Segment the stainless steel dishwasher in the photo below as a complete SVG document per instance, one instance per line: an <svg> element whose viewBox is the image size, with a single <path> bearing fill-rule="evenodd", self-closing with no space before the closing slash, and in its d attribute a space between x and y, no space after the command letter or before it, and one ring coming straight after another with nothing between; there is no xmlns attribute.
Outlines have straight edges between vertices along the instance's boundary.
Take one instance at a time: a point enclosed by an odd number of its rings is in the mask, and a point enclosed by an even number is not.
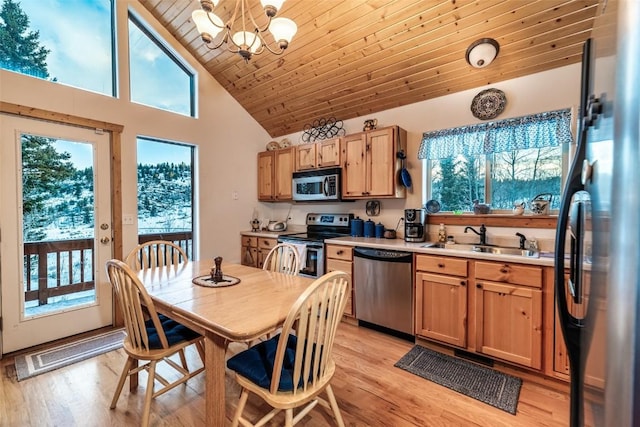
<svg viewBox="0 0 640 427"><path fill-rule="evenodd" d="M412 253L407 252L384 250L371 248L355 247L354 252L354 267L353 276L355 291L355 311L357 319L394 330L414 335L412 264Z"/></svg>

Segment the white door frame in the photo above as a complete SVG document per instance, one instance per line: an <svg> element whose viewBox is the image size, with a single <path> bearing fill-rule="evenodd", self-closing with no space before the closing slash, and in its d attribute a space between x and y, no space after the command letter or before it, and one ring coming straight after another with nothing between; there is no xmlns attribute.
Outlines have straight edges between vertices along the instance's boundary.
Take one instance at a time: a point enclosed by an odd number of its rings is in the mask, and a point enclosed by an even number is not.
<svg viewBox="0 0 640 427"><path fill-rule="evenodd" d="M113 304L111 287L102 268L106 260L112 257L111 194L110 140L109 135L84 128L9 116L1 116L2 142L0 149L0 159L4 164L0 185L3 200L21 200L21 186L19 169L20 135L24 133L92 143L94 155L94 190L97 203L95 220L94 275L97 303L54 314L24 318L23 313L23 283L22 270L23 258L21 206L4 206L0 212L3 230L0 246L0 261L2 265L0 304L2 308L3 328L0 347L0 354L113 324ZM108 224L106 229L99 228L100 224ZM100 239L104 239L106 243L100 243Z"/></svg>

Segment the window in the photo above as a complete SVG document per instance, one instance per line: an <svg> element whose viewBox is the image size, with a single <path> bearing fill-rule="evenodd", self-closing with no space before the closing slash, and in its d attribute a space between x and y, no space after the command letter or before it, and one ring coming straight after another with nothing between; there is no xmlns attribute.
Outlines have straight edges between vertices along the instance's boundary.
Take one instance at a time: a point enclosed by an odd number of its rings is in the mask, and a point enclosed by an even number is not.
<svg viewBox="0 0 640 427"><path fill-rule="evenodd" d="M111 96L115 95L114 61L113 2L109 0L70 0L62 2L51 2L29 1L3 0L0 10L0 68Z"/></svg>
<svg viewBox="0 0 640 427"><path fill-rule="evenodd" d="M563 147L572 142L570 127L571 115L567 109L483 124L425 133L417 157L424 159L429 178L428 186L430 198L440 201L443 211L470 211L475 201L490 204L493 210L511 210L515 203L531 200L538 194L548 193L553 195L551 209L557 209L560 202L563 167Z"/></svg>
<svg viewBox="0 0 640 427"><path fill-rule="evenodd" d="M183 247L191 259L193 255L194 173L193 169L194 159L194 147L187 145L156 140L148 138L138 137L137 142L138 219L139 243L143 243L151 240L170 240Z"/></svg>
<svg viewBox="0 0 640 427"><path fill-rule="evenodd" d="M129 56L131 101L161 109L189 116L195 116L194 82L194 74L155 36L142 24L140 20L129 13Z"/></svg>

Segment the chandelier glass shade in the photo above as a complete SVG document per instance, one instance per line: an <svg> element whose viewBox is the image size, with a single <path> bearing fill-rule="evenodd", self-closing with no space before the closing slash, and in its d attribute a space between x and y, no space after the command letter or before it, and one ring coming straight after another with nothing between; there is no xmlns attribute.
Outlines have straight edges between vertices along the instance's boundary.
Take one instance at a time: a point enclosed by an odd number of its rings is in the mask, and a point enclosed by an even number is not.
<svg viewBox="0 0 640 427"><path fill-rule="evenodd" d="M245 61L249 61L253 55L261 54L265 49L276 55L282 54L291 41L297 30L295 22L290 19L281 17L275 17L285 0L260 0L268 20L267 24L263 28L259 27L254 18L248 5L248 0L237 0L231 17L226 23L217 15L213 11L220 0L200 0L201 8L192 12L192 18L202 39L210 49L217 49L226 43L228 50L234 53L238 53ZM275 41L276 46L272 48L264 37L268 30ZM215 40L220 33L224 33L217 42ZM239 29L233 29L234 25L238 25Z"/></svg>

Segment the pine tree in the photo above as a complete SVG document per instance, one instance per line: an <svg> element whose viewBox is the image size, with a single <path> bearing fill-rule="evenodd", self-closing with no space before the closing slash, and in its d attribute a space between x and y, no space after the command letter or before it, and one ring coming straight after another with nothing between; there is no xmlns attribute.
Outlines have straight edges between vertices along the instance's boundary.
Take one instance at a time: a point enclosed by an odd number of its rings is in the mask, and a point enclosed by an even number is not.
<svg viewBox="0 0 640 427"><path fill-rule="evenodd" d="M52 198L61 194L64 181L71 178L75 170L68 153L58 153L53 145L54 139L31 135L22 135L22 173L24 236L24 241L34 241L43 239L46 235L42 229L50 220L45 211L46 202Z"/></svg>
<svg viewBox="0 0 640 427"><path fill-rule="evenodd" d="M22 73L43 78L49 77L46 61L47 55L51 52L39 43L39 31L29 31L29 18L20 7L20 3L13 0L4 0L0 9L0 67Z"/></svg>

